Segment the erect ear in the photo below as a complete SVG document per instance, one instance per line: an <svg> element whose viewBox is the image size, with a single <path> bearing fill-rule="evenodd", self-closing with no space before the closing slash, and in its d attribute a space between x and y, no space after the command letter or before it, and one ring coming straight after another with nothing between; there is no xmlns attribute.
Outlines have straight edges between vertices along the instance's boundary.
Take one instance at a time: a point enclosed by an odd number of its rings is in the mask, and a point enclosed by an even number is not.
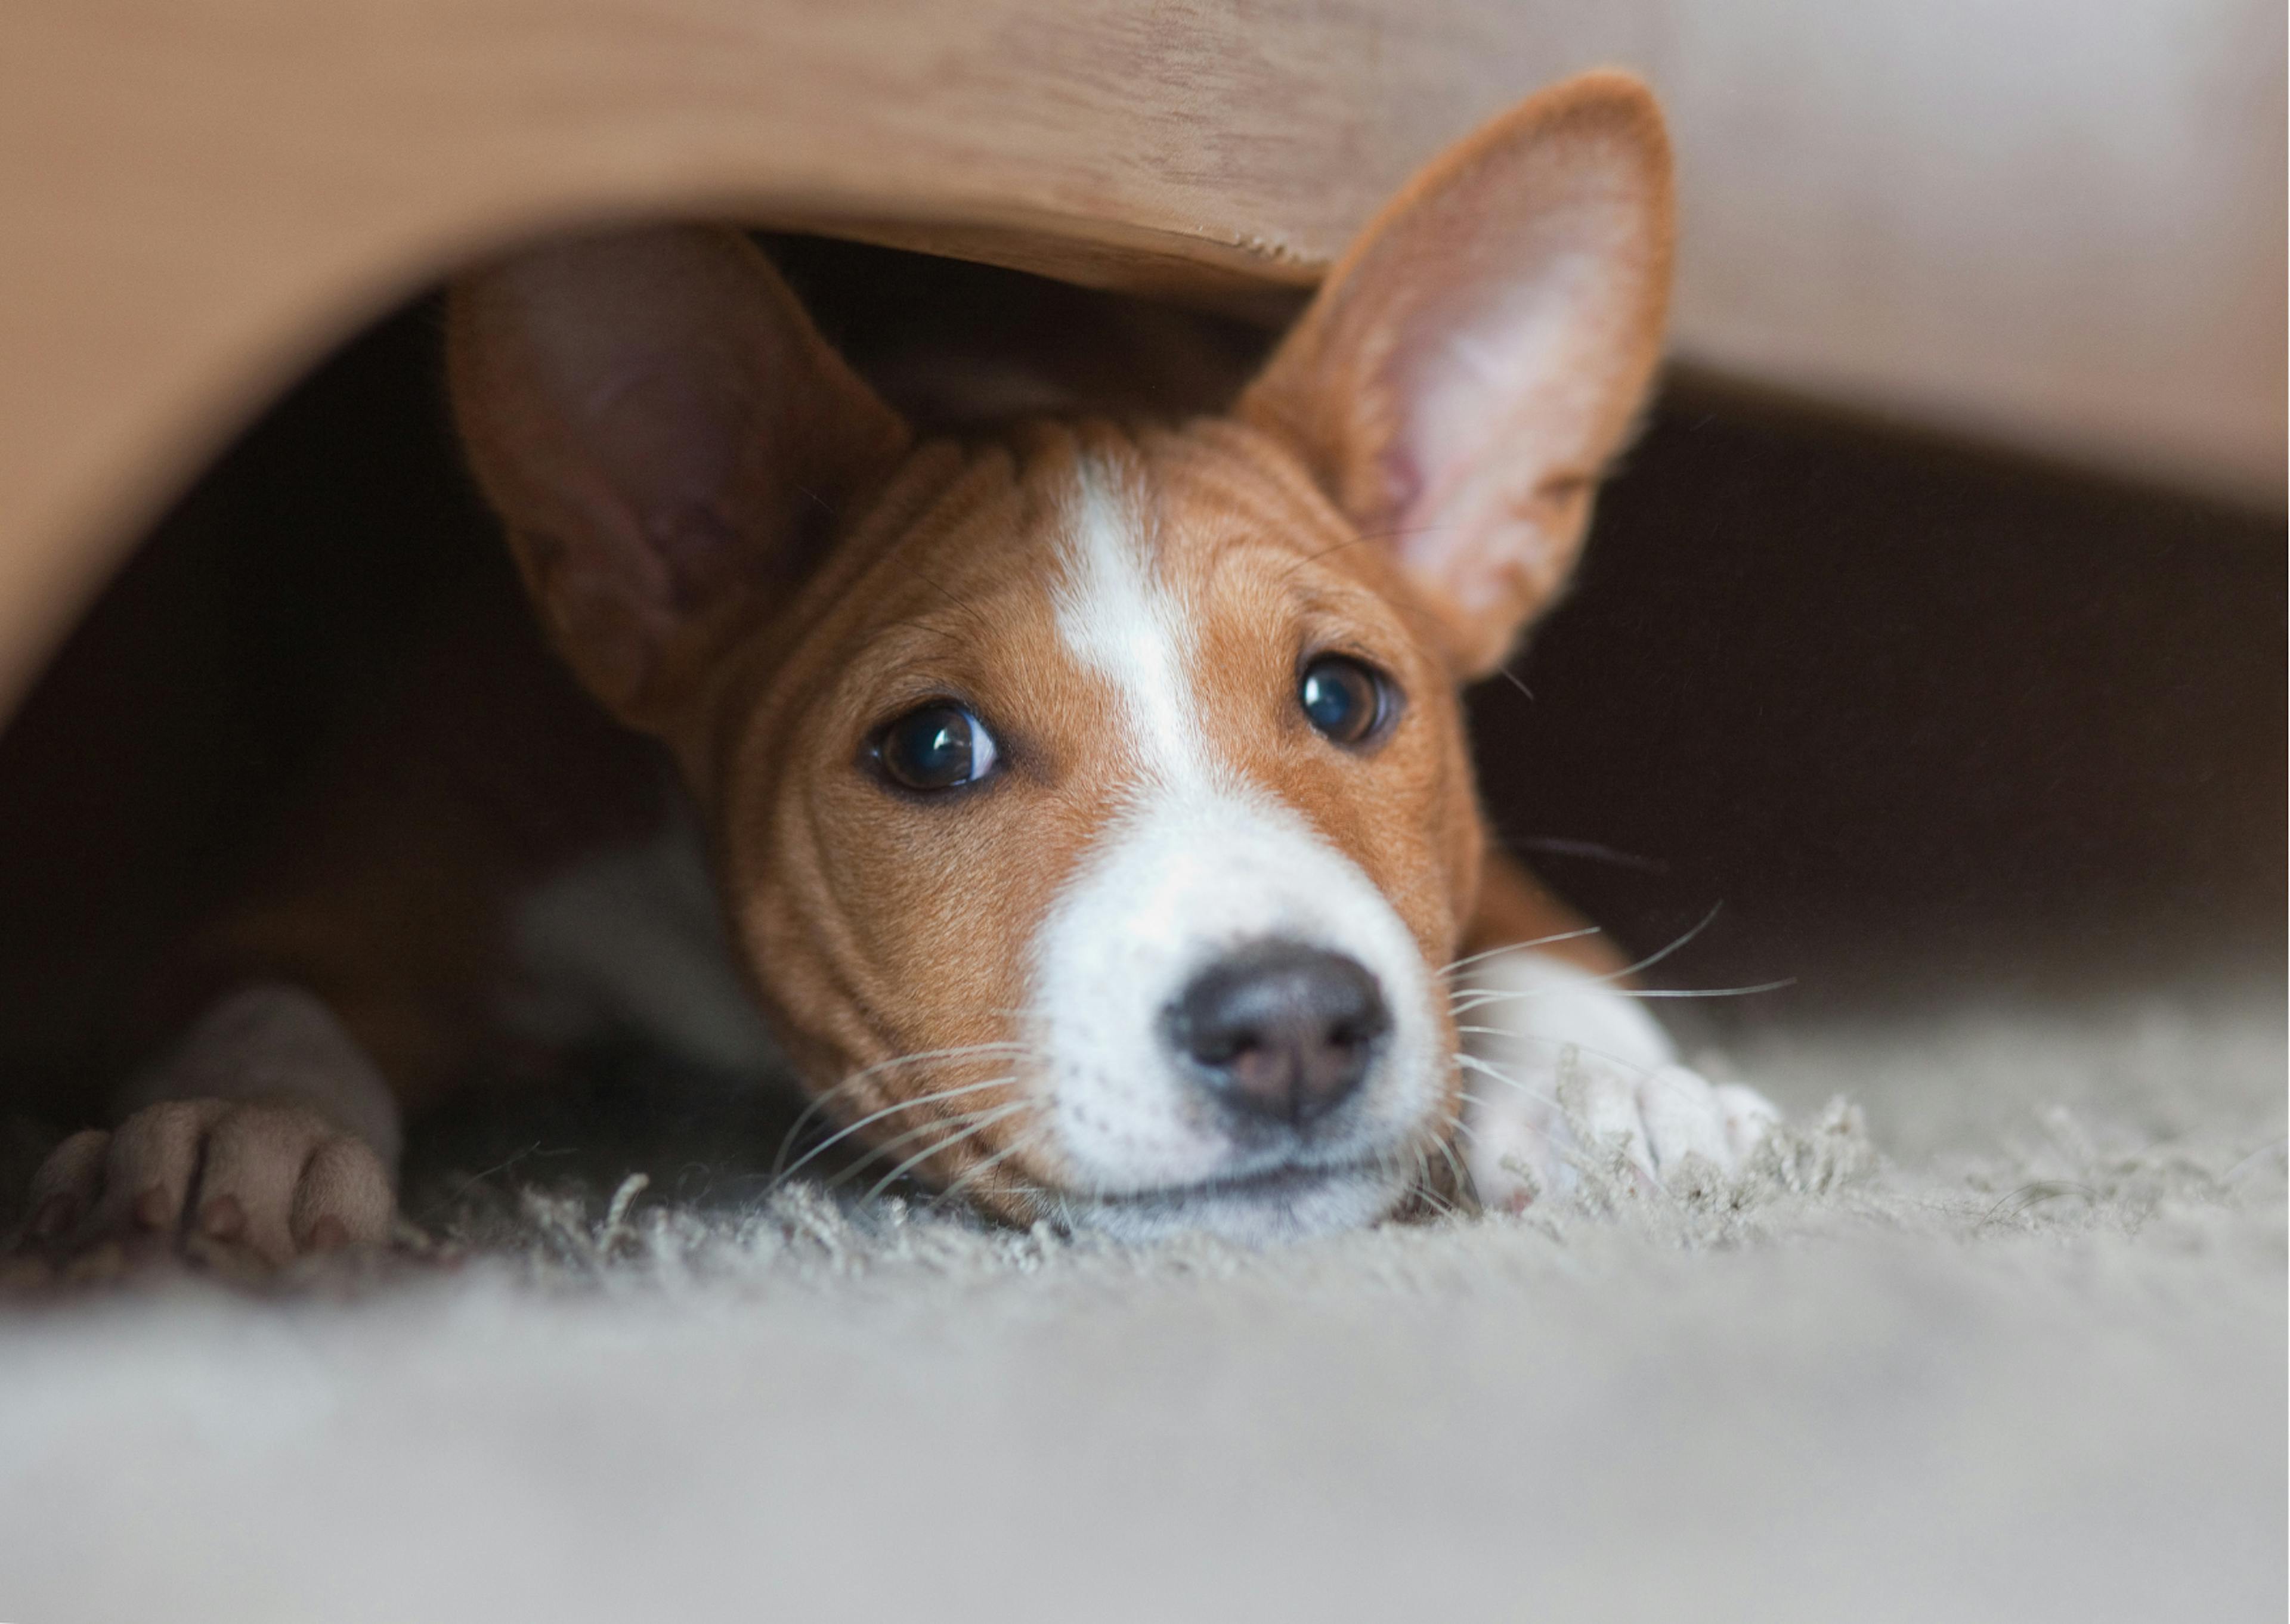
<svg viewBox="0 0 2290 1624"><path fill-rule="evenodd" d="M778 274L748 240L730 230L673 227L590 236L539 249L471 274L450 298L448 368L455 419L480 485L506 522L512 550L556 644L586 685L626 720L656 730L668 726L729 626L797 580L824 541L841 505L897 458L909 438L904 425L823 342Z"/></svg>
<svg viewBox="0 0 2290 1624"><path fill-rule="evenodd" d="M1501 661L1521 626L1552 598L1575 559L1601 468L1627 433L1658 357L1670 270L1672 198L1668 141L1651 92L1631 76L1602 71L1572 79L1536 95L1432 162L1361 235L1239 404L1239 416L1288 440L1329 494L1365 534L1384 538L1440 621L1458 675L1481 676Z"/></svg>

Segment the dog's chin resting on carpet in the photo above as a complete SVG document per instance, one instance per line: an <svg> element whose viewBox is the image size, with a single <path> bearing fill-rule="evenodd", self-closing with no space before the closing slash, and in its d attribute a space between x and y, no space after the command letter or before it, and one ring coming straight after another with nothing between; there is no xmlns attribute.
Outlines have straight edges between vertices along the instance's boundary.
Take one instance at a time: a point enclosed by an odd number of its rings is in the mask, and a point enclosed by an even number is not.
<svg viewBox="0 0 2290 1624"><path fill-rule="evenodd" d="M1496 852L1479 816L1458 690L1499 667L1572 570L1601 471L1630 426L1657 357L1670 265L1670 164L1658 111L1636 80L1605 73L1564 83L1496 119L1429 165L1366 228L1261 370L1225 399L1141 390L1159 410L1109 416L1049 372L927 367L931 412L900 404L831 349L763 252L733 230L665 226L559 241L475 270L452 292L446 360L458 430L561 668L513 613L479 604L406 675L404 704L342 771L265 883L206 934L171 993L179 1036L126 1089L118 1125L68 1139L36 1175L31 1241L64 1254L124 1232L195 1238L271 1261L388 1236L401 1122L473 1076L537 1071L600 1028L638 1026L668 1050L738 1068L767 1029L882 1188L912 1179L1001 1218L1147 1239L1190 1229L1266 1240L1365 1224L1417 1204L1522 1205L1567 1176L1581 1140L1611 1141L1645 1179L1738 1164L1774 1117L1762 1098L1686 1070L1621 983L1631 968Z"/></svg>

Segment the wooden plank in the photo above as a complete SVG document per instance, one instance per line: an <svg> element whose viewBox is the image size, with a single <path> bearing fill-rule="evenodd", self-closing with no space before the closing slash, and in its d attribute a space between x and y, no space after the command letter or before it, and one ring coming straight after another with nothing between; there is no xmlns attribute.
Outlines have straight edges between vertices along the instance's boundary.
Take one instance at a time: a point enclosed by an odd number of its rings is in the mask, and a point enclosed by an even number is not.
<svg viewBox="0 0 2290 1624"><path fill-rule="evenodd" d="M1478 120L1555 76L1603 60L1645 68L1671 101L1685 162L1684 350L1728 371L2278 501L2282 445L2281 14L2244 0L2138 0L2107 12L2038 0L2046 25L1983 39L1978 7L1938 20L1909 0L1728 8L1712 0L1629 0L1523 7L1498 0L12 0L0 19L0 707L5 704L152 511L287 379L358 321L466 258L532 231L640 212L820 221L1181 297L1247 305L1304 286L1413 165ZM1982 145L2002 119L2019 144Z"/></svg>

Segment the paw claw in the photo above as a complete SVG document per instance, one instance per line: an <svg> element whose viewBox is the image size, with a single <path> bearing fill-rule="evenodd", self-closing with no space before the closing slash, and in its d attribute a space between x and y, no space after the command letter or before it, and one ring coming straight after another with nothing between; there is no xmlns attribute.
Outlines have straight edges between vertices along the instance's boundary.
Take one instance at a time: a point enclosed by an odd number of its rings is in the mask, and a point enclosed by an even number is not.
<svg viewBox="0 0 2290 1624"><path fill-rule="evenodd" d="M143 1190L132 1204L132 1216L136 1228L158 1234L172 1228L178 1213L174 1200L164 1187L153 1186Z"/></svg>
<svg viewBox="0 0 2290 1624"><path fill-rule="evenodd" d="M1719 1170L1729 1168L1734 1159L1717 1094L1706 1079L1683 1066L1669 1065L1648 1073L1637 1088L1637 1104L1657 1168L1665 1171L1683 1165L1688 1156L1700 1156Z"/></svg>
<svg viewBox="0 0 2290 1624"><path fill-rule="evenodd" d="M1728 1147L1736 1159L1745 1159L1782 1119L1777 1107L1754 1090L1740 1084L1725 1084L1715 1089L1718 1103L1722 1112Z"/></svg>
<svg viewBox="0 0 2290 1624"><path fill-rule="evenodd" d="M202 1232L212 1239L227 1241L237 1239L248 1227L244 1209L235 1196L226 1194L213 1198L205 1203L200 1214L199 1226Z"/></svg>

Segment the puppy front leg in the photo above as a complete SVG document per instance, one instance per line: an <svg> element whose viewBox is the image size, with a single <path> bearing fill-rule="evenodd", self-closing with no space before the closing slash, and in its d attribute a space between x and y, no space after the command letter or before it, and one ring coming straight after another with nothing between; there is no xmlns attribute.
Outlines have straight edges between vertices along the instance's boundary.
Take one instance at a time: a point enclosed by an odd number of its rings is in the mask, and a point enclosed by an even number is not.
<svg viewBox="0 0 2290 1624"><path fill-rule="evenodd" d="M119 1126L74 1134L50 1156L32 1181L28 1239L69 1252L108 1238L141 1235L242 1247L274 1268L306 1252L388 1239L400 1134L396 1106L380 1071L324 1002L300 987L273 981L249 984L212 1006L165 1059L132 1083L122 1098Z"/></svg>
<svg viewBox="0 0 2290 1624"><path fill-rule="evenodd" d="M1581 923L1505 856L1493 856L1480 908L1466 946L1473 955L1455 992L1466 1057L1461 1149L1483 1204L1520 1211L1541 1191L1566 1188L1574 1180L1573 1155L1616 1145L1643 1179L1657 1184L1691 1154L1727 1172L1736 1168L1780 1116L1774 1107L1756 1091L1735 1084L1715 1085L1679 1062L1668 1036L1630 994L1623 961L1599 938L1580 935Z"/></svg>

